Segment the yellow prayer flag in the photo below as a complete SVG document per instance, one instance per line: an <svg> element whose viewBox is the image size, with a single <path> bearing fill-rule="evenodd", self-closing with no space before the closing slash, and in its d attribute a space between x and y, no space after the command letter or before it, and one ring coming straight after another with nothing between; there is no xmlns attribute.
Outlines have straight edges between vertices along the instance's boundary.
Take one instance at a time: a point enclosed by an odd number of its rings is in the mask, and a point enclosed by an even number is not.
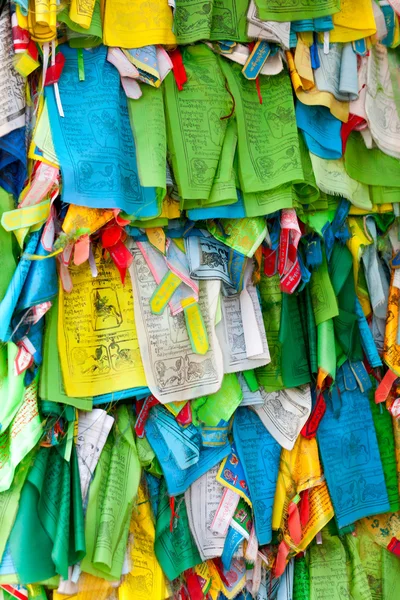
<svg viewBox="0 0 400 600"><path fill-rule="evenodd" d="M400 378L400 346L397 342L397 336L399 320L400 289L393 285L394 271L392 269L392 278L389 293L384 342L383 353L383 359L387 366Z"/></svg>
<svg viewBox="0 0 400 600"><path fill-rule="evenodd" d="M136 48L154 44L169 45L176 45L176 39L172 29L173 17L171 8L168 4L168 0L154 0L150 3L145 0L136 0L132 2L128 0L106 0L105 7L103 29L103 41L105 45L126 48Z"/></svg>
<svg viewBox="0 0 400 600"><path fill-rule="evenodd" d="M87 397L147 385L139 348L135 324L132 287L129 277L122 286L119 273L113 262L102 259L100 248L95 248L95 257L98 273L97 277L93 278L88 261L79 266L72 265L69 270L73 286L71 293L65 293L61 284L60 291L58 322L58 344L64 384L67 395L74 397Z"/></svg>
<svg viewBox="0 0 400 600"><path fill-rule="evenodd" d="M130 573L125 577L123 582L118 591L119 600L163 600L169 596L164 575L156 558L154 550L155 530L151 515L151 510L149 500L146 495L142 485L138 489L137 506L132 515L130 527L130 531L133 535L133 541L131 549L132 569Z"/></svg>
<svg viewBox="0 0 400 600"><path fill-rule="evenodd" d="M272 528L276 530L280 529L283 525L282 521L286 518L288 505L298 493L321 483L322 474L319 460L317 443L315 439L309 440L299 435L292 450L283 449L282 451L273 509L272 524Z"/></svg>
<svg viewBox="0 0 400 600"><path fill-rule="evenodd" d="M325 480L322 484L314 487L310 490L309 499L309 506L310 514L308 522L302 529L302 537L298 546L295 546L290 537L286 522L284 532L284 540L295 553L303 552L309 545L315 537L318 532L322 530L325 525L334 517L334 511Z"/></svg>
<svg viewBox="0 0 400 600"><path fill-rule="evenodd" d="M94 8L95 4L95 0L71 0L69 15L70 19L85 29L89 29L91 22Z"/></svg>
<svg viewBox="0 0 400 600"><path fill-rule="evenodd" d="M368 37L376 33L376 25L371 0L341 0L340 5L340 11L332 15L334 28L330 33L330 41L344 43L354 41Z"/></svg>
<svg viewBox="0 0 400 600"><path fill-rule="evenodd" d="M152 228L146 228L146 234L148 239L150 243L154 247L160 252L164 255L166 254L166 238L165 233L162 227L156 227Z"/></svg>
<svg viewBox="0 0 400 600"><path fill-rule="evenodd" d="M88 229L90 234L95 232L108 222L113 219L114 215L113 210L89 208L70 204L62 226L63 230L66 234L70 234L79 229Z"/></svg>
<svg viewBox="0 0 400 600"><path fill-rule="evenodd" d="M57 4L56 0L30 0L28 10L28 30L33 40L38 42L45 43L56 39L57 11Z"/></svg>

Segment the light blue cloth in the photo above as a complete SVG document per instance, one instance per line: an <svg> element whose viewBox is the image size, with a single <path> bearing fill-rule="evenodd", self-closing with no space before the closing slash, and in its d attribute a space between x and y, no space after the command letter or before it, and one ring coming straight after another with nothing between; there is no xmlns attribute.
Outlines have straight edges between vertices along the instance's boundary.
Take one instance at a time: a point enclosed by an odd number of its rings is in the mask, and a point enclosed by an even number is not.
<svg viewBox="0 0 400 600"><path fill-rule="evenodd" d="M244 539L243 535L233 528L229 527L228 533L225 540L222 556L221 557L223 566L225 570L229 571L231 566L232 560L234 555L237 551L240 545Z"/></svg>
<svg viewBox="0 0 400 600"><path fill-rule="evenodd" d="M17 304L17 311L21 311L33 306L52 300L58 293L58 278L57 274L56 261L55 256L41 260L36 260L32 261L27 277ZM45 250L39 238L34 254L40 256L46 256L50 253ZM42 235L42 229L39 234Z"/></svg>
<svg viewBox="0 0 400 600"><path fill-rule="evenodd" d="M0 567L0 576L7 575L11 575L16 573L16 569L12 557L10 550L9 543L7 543L1 560Z"/></svg>
<svg viewBox="0 0 400 600"><path fill-rule="evenodd" d="M224 446L228 442L229 426L229 422L221 419L216 426L201 425L200 431L202 438L202 445L211 447L220 446Z"/></svg>
<svg viewBox="0 0 400 600"><path fill-rule="evenodd" d="M314 31L319 32L329 31L333 29L334 29L333 20L331 15L327 15L322 17L318 17L313 19Z"/></svg>
<svg viewBox="0 0 400 600"><path fill-rule="evenodd" d="M93 405L97 406L96 405L113 403L129 398L141 399L145 398L151 394L150 390L146 387L138 387L136 388L132 388L125 390L114 392L104 394L93 397Z"/></svg>
<svg viewBox="0 0 400 600"><path fill-rule="evenodd" d="M14 274L3 299L0 304L0 341L8 341L12 332L10 326L12 317L32 264L31 260L24 258L23 254L15 270ZM34 254L40 237L40 232L35 232L30 236L25 249L25 254Z"/></svg>
<svg viewBox="0 0 400 600"><path fill-rule="evenodd" d="M354 51L351 43L342 44L332 43L329 48L329 54L324 53L323 46L317 45L318 55L318 59L320 63L320 68L314 70L315 85L319 91L327 91L333 94L337 100L345 102L356 100L359 94L357 68L357 56Z"/></svg>
<svg viewBox="0 0 400 600"><path fill-rule="evenodd" d="M235 414L233 429L233 435L238 455L242 464L252 501L255 520L255 528L259 545L270 544L272 537L272 513L281 452L281 447L270 434L256 414L246 407L239 407Z"/></svg>
<svg viewBox="0 0 400 600"><path fill-rule="evenodd" d="M225 206L212 207L212 206L201 208L191 209L187 211L188 218L193 221L202 220L224 218L244 218L246 217L244 205L240 190L238 192L239 200L233 204Z"/></svg>
<svg viewBox="0 0 400 600"><path fill-rule="evenodd" d="M68 203L95 208L119 208L138 219L154 218L160 214L161 207L157 200L156 188L141 187L137 167L135 146L129 119L125 92L121 87L119 73L107 60L107 47L100 46L89 51L83 49L85 81L79 81L78 58L78 51L63 44L60 51L64 54L66 61L59 83L60 96L65 118L59 115L53 86L46 86L45 91L54 145L63 177L62 200Z"/></svg>
<svg viewBox="0 0 400 600"><path fill-rule="evenodd" d="M348 371L344 373L342 368L338 373L338 381L341 393L342 406L339 415L335 414L328 399L326 412L320 423L317 434L319 448L329 492L333 504L338 527L343 528L364 517L389 511L389 503L375 429L370 409L368 395L362 393L357 385L355 377L353 382Z"/></svg>
<svg viewBox="0 0 400 600"><path fill-rule="evenodd" d="M374 368L382 366L382 362L380 357L371 331L358 298L356 296L355 303L355 310L357 317L360 333L361 339L361 343L365 354L370 365Z"/></svg>
<svg viewBox="0 0 400 600"><path fill-rule="evenodd" d="M15 4L19 6L22 14L26 16L28 15L28 0L15 0Z"/></svg>
<svg viewBox="0 0 400 600"><path fill-rule="evenodd" d="M193 425L183 428L178 424L172 414L163 407L158 405L151 410L145 426L145 434L160 463L166 482L169 495L175 496L185 492L192 483L225 458L230 453L230 446L228 442L223 446L208 448L202 447L200 433Z"/></svg>
<svg viewBox="0 0 400 600"><path fill-rule="evenodd" d="M150 45L139 48L127 49L126 51L132 56L133 62L140 74L140 79L146 83L159 81L160 77L157 57L156 46ZM147 68L154 70L157 74L149 73Z"/></svg>
<svg viewBox="0 0 400 600"><path fill-rule="evenodd" d="M301 129L306 145L310 152L324 159L339 159L342 155L341 127L342 123L330 113L329 109L323 106L308 106L297 100L296 107L296 120L298 128Z"/></svg>
<svg viewBox="0 0 400 600"><path fill-rule="evenodd" d="M296 32L302 32L311 31L320 32L329 31L334 28L332 16L328 16L320 17L312 19L304 19L291 22L291 31Z"/></svg>

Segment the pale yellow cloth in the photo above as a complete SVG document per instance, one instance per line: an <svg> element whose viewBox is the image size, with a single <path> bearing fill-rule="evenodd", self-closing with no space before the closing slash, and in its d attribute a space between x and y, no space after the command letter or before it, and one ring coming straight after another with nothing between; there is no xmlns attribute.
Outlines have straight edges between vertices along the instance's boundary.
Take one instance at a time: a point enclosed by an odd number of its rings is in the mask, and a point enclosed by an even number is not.
<svg viewBox="0 0 400 600"><path fill-rule="evenodd" d="M302 44L300 52L296 54L295 59L290 51L286 52L289 70L294 90L298 99L304 104L312 106L320 105L325 106L329 109L332 115L343 122L347 122L349 115L349 102L342 102L338 100L329 92L323 91L319 91L313 84L309 67L307 65L307 46ZM296 65L301 65L303 76L300 75Z"/></svg>

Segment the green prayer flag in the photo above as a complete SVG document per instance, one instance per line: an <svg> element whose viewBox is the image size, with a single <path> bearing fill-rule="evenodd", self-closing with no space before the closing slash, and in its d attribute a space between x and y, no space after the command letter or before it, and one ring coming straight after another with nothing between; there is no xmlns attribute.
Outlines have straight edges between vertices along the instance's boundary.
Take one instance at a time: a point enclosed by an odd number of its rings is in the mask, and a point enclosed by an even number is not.
<svg viewBox="0 0 400 600"><path fill-rule="evenodd" d="M382 596L383 600L397 600L400 596L400 562L399 557L384 549L382 550L382 574L383 592Z"/></svg>
<svg viewBox="0 0 400 600"><path fill-rule="evenodd" d="M242 192L246 212L246 216L251 217L266 215L285 208L293 208L293 192L291 183L287 183L272 189L258 192L250 193Z"/></svg>
<svg viewBox="0 0 400 600"><path fill-rule="evenodd" d="M40 397L44 400L55 403L60 403L72 406L78 409L88 411L92 409L92 397L73 398L66 395L63 382L60 362L59 358L57 341L58 321L58 296L53 300L51 309L46 314L46 323L44 337L43 364L41 372L40 383Z"/></svg>
<svg viewBox="0 0 400 600"><path fill-rule="evenodd" d="M303 328L306 332L308 352L307 353L309 360L309 364L311 373L316 373L318 370L317 347L318 349L317 338L317 329L313 310L310 290L310 286L306 286L303 293L299 295L300 298L303 302L303 310L304 326Z"/></svg>
<svg viewBox="0 0 400 600"><path fill-rule="evenodd" d="M247 34L247 20L248 0L176 0L174 16L174 30L178 44L189 44L201 40L226 40L238 42L245 42L249 41Z"/></svg>
<svg viewBox="0 0 400 600"><path fill-rule="evenodd" d="M372 186L380 186L392 188L397 188L397 193L400 194L400 161L397 159L386 154L378 148L367 149L361 134L357 132L352 132L347 140L346 149L344 157L346 170L349 176L362 183Z"/></svg>
<svg viewBox="0 0 400 600"><path fill-rule="evenodd" d="M204 44L182 48L182 58L188 79L182 91L178 90L173 73L169 73L163 83L168 146L173 171L181 198L185 200L193 199L204 200L209 198L217 170L227 127L227 120L220 118L230 114L232 101L224 83L217 56Z"/></svg>
<svg viewBox="0 0 400 600"><path fill-rule="evenodd" d="M384 404L376 404L374 397L374 385L370 393L370 406L374 423L378 444L390 506L390 511L393 512L400 510L400 503L397 471L397 467L393 429L392 417Z"/></svg>
<svg viewBox="0 0 400 600"><path fill-rule="evenodd" d="M297 295L282 294L282 310L279 337L282 349L281 362L282 375L285 388L297 387L311 381L311 377L308 363L304 336L297 299Z"/></svg>
<svg viewBox="0 0 400 600"><path fill-rule="evenodd" d="M310 291L312 304L314 312L315 320L317 326L321 323L339 315L339 312L335 292L332 285L328 270L325 253L323 248L323 259L322 264L315 268L312 272L310 283Z"/></svg>
<svg viewBox="0 0 400 600"><path fill-rule="evenodd" d="M296 0L255 0L259 19L266 21L293 21L305 19L311 19L333 14L340 10L340 0L314 0L303 2Z"/></svg>
<svg viewBox="0 0 400 600"><path fill-rule="evenodd" d="M204 398L204 402L197 410L197 416L200 422L212 427L217 426L220 420L229 421L234 412L241 402L243 398L242 390L238 379L235 373L225 374L219 391Z"/></svg>
<svg viewBox="0 0 400 600"><path fill-rule="evenodd" d="M363 354L357 316L355 312L356 297L352 264L352 257L350 252L346 246L338 244L334 244L331 259L329 265L329 271L333 288L338 301L339 315L333 319L335 331L335 336L344 354L351 360L363 360Z"/></svg>
<svg viewBox="0 0 400 600"><path fill-rule="evenodd" d="M16 247L14 234L5 230L1 225L0 228L0 258L1 262L0 283L0 301L3 299L13 275L17 264L16 257ZM13 198L11 194L7 193L4 189L0 187L0 219L5 212L15 209Z"/></svg>
<svg viewBox="0 0 400 600"><path fill-rule="evenodd" d="M326 526L321 532L322 538L322 544L318 544L314 541L310 546L309 557L310 593L310 600L342 600L350 598L350 594L346 562L346 552L339 536L331 536Z"/></svg>
<svg viewBox="0 0 400 600"><path fill-rule="evenodd" d="M131 416L126 405L121 405L117 409L113 433L109 435L100 457L95 473L94 479L89 489L89 495L85 526L85 532L87 552L85 557L81 564L82 570L96 576L111 580L118 580L121 576L129 530L130 519L141 476L141 468L136 448Z"/></svg>
<svg viewBox="0 0 400 600"><path fill-rule="evenodd" d="M359 553L359 546L360 546L358 538L350 534L346 534L342 539L346 552L347 577L348 577L350 597L351 597L355 600L372 600L371 592L369 587L367 573L365 569Z"/></svg>
<svg viewBox="0 0 400 600"><path fill-rule="evenodd" d="M383 596L382 595L382 558L383 552L387 552L382 547L375 543L371 536L367 534L360 528L358 528L357 533L359 540L359 551L362 564L366 573L371 594L371 600L382 600Z"/></svg>
<svg viewBox="0 0 400 600"><path fill-rule="evenodd" d="M34 452L32 452L23 459L16 469L12 483L6 491L0 493L0 562L2 557L17 513L21 491L29 471L34 456Z"/></svg>
<svg viewBox="0 0 400 600"><path fill-rule="evenodd" d="M311 210L317 210L316 206L319 199L323 197L323 195L318 188L316 183L311 161L309 152L304 141L303 136L299 133L298 137L301 161L304 181L293 184L293 189L296 200L303 205L309 205Z"/></svg>
<svg viewBox="0 0 400 600"><path fill-rule="evenodd" d="M305 555L295 557L294 562L293 594L293 600L310 600L310 584L309 571Z"/></svg>
<svg viewBox="0 0 400 600"><path fill-rule="evenodd" d="M101 13L100 0L97 0L94 5L90 27L87 30L72 20L69 15L69 4L57 15L57 19L67 25L67 37L69 44L72 48L91 48L100 45L102 42L103 35L102 28L102 18Z"/></svg>
<svg viewBox="0 0 400 600"><path fill-rule="evenodd" d="M255 82L243 77L241 65L219 57L219 63L235 102L235 111L238 128L238 147L240 188L244 194L253 193L264 193L294 181L303 181L303 176L292 92L290 81L286 70L272 77L260 77L260 91L262 98L261 104ZM283 206L287 203L283 194ZM274 211L278 208L275 202Z"/></svg>
<svg viewBox="0 0 400 600"><path fill-rule="evenodd" d="M175 513L179 516L175 519L172 515L164 479L162 482L159 494L159 502L156 526L155 549L155 553L160 566L170 581L179 576L182 572L202 562L200 555L191 534L188 519L184 496L177 496L174 501L175 503ZM170 524L173 518L172 527L172 532Z"/></svg>
<svg viewBox="0 0 400 600"><path fill-rule="evenodd" d="M336 376L337 358L334 327L333 320L330 319L319 324L317 328L317 353L318 367L324 372L331 376L334 381Z"/></svg>
<svg viewBox="0 0 400 600"><path fill-rule="evenodd" d="M138 455L139 460L141 465L144 470L153 475L160 478L163 474L160 464L146 437L140 438L138 437L136 440L136 444Z"/></svg>
<svg viewBox="0 0 400 600"><path fill-rule="evenodd" d="M264 274L262 267L259 288L263 319L271 358L271 362L264 367L256 369L257 382L264 387L267 392L277 391L283 389L281 358L282 352L282 346L279 337L282 307L282 292L280 289L280 283L279 274L269 278Z"/></svg>
<svg viewBox="0 0 400 600"><path fill-rule="evenodd" d="M18 351L18 347L11 341L0 347L0 371L1 375L0 380L0 431L5 431L8 427L23 403L25 390L24 385L24 373L17 375L14 370L14 364Z"/></svg>
<svg viewBox="0 0 400 600"><path fill-rule="evenodd" d="M221 153L216 172L209 197L201 200L197 199L184 199L183 204L183 208L187 210L207 206L214 207L220 205L229 205L237 202L236 175L234 166L236 153L237 141L237 127L235 118L228 121Z"/></svg>
<svg viewBox="0 0 400 600"><path fill-rule="evenodd" d="M84 548L82 537L82 525L83 515L76 512L79 508L79 499L71 509L71 494L80 494L71 484L70 463L63 458L64 449L62 445L49 448L40 448L22 490L18 512L9 539L11 554L20 583L29 583L42 582L59 574L66 580L68 576L68 566L83 558ZM82 510L82 503L80 499L80 513ZM78 481L75 476L76 485L80 485Z"/></svg>
<svg viewBox="0 0 400 600"><path fill-rule="evenodd" d="M25 389L22 403L9 427L0 433L0 492L7 490L12 484L16 468L37 444L41 437L43 432L41 418L39 414L37 398L38 374L35 378Z"/></svg>
<svg viewBox="0 0 400 600"><path fill-rule="evenodd" d="M135 142L137 164L141 187L158 187L157 192L161 199L165 196L166 190L166 129L162 89L147 85L141 85L142 96L135 100L127 98L127 103L130 122Z"/></svg>

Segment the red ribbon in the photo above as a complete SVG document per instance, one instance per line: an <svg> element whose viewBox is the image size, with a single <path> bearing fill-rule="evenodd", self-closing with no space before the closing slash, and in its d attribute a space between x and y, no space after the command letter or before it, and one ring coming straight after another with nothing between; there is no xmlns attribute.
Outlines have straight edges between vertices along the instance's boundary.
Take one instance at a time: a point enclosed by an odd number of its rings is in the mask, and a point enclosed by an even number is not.
<svg viewBox="0 0 400 600"><path fill-rule="evenodd" d="M125 246L124 242L127 236L125 231L114 219L101 230L101 240L103 248L108 251L112 259L120 274L123 285L125 280L127 270L131 265L133 261L133 257L129 250Z"/></svg>
<svg viewBox="0 0 400 600"><path fill-rule="evenodd" d="M310 515L309 490L305 490L300 494L301 498L300 503L299 502L300 520L301 524L303 527L308 523Z"/></svg>
<svg viewBox="0 0 400 600"><path fill-rule="evenodd" d="M302 532L300 516L298 505L291 501L288 508L288 527L289 533L295 545L297 546L300 544L302 536Z"/></svg>
<svg viewBox="0 0 400 600"><path fill-rule="evenodd" d="M28 51L30 39L29 33L27 30L23 29L17 25L14 25L12 28L13 41L14 45L14 50L16 53L20 53L24 51Z"/></svg>
<svg viewBox="0 0 400 600"><path fill-rule="evenodd" d="M301 434L307 439L311 439L315 437L317 432L318 427L325 413L326 409L326 404L322 392L318 394L316 403L311 413L309 418L301 430Z"/></svg>
<svg viewBox="0 0 400 600"><path fill-rule="evenodd" d="M101 235L101 239L103 248L110 248L122 239L124 232L122 228L113 220L110 225L106 225L102 230Z"/></svg>
<svg viewBox="0 0 400 600"><path fill-rule="evenodd" d="M135 429L136 435L140 438L144 438L144 432L145 424L149 415L151 408L157 404L159 404L159 402L153 395L149 395L146 399L143 404L140 411L135 425Z"/></svg>
<svg viewBox="0 0 400 600"><path fill-rule="evenodd" d="M223 582L225 586L229 587L230 583L227 578L224 574L224 572L221 558L220 557L216 557L212 560L217 570L222 582Z"/></svg>
<svg viewBox="0 0 400 600"><path fill-rule="evenodd" d="M184 85L187 81L187 76L180 51L177 47L176 49L170 52L169 55L171 59L173 67L173 72L176 83L179 91L182 91Z"/></svg>
<svg viewBox="0 0 400 600"><path fill-rule="evenodd" d="M388 397L392 388L393 384L397 378L396 373L388 369L375 391L375 403L380 403L385 401Z"/></svg>
<svg viewBox="0 0 400 600"><path fill-rule="evenodd" d="M284 573L289 552L289 546L282 540L279 545L277 555L275 561L273 572L274 577L280 577Z"/></svg>
<svg viewBox="0 0 400 600"><path fill-rule="evenodd" d="M193 422L192 421L191 403L187 402L186 404L178 414L176 417L176 421L181 425L184 426L188 425Z"/></svg>
<svg viewBox="0 0 400 600"><path fill-rule="evenodd" d="M189 592L190 600L202 600L204 596L202 590L199 580L198 576L194 573L192 569L190 569L184 572L188 591Z"/></svg>
<svg viewBox="0 0 400 600"><path fill-rule="evenodd" d="M349 118L347 123L342 123L341 129L342 149L342 154L346 153L345 152L346 146L348 138L351 132L357 128L362 124L367 122L363 118L356 115L350 114Z"/></svg>
<svg viewBox="0 0 400 600"><path fill-rule="evenodd" d="M179 516L175 511L175 497L170 497L169 500L169 504L171 513L170 520L170 531L172 534L173 530L173 526L174 520L175 518L179 518Z"/></svg>
<svg viewBox="0 0 400 600"><path fill-rule="evenodd" d="M400 558L400 540L396 539L398 538L393 537L389 543L387 547L388 550L397 556L399 556Z"/></svg>
<svg viewBox="0 0 400 600"><path fill-rule="evenodd" d="M261 93L259 77L258 75L255 80L257 92L260 104L263 104L263 101Z"/></svg>
<svg viewBox="0 0 400 600"><path fill-rule="evenodd" d="M270 249L271 248L262 247L262 251L264 258L264 274L269 277L271 277L277 273L277 251Z"/></svg>
<svg viewBox="0 0 400 600"><path fill-rule="evenodd" d="M60 51L55 58L55 64L48 67L46 74L46 77L44 85L45 86L51 85L58 82L60 78L66 60L64 55Z"/></svg>
<svg viewBox="0 0 400 600"><path fill-rule="evenodd" d="M295 290L299 284L301 279L301 273L299 261L298 261L297 256L294 263L287 273L281 278L280 284L280 288L284 293L292 294Z"/></svg>

